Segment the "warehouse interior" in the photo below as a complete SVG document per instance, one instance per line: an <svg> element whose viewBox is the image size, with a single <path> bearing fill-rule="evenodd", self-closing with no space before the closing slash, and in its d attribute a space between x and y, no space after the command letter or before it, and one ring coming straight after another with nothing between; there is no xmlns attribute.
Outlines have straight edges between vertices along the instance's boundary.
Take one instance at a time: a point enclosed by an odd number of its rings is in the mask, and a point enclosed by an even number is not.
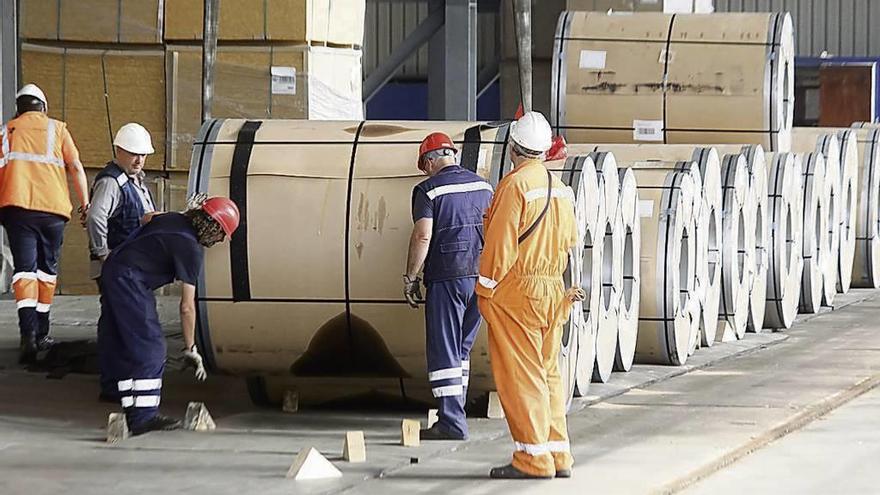
<svg viewBox="0 0 880 495"><path fill-rule="evenodd" d="M880 4L869 0L1 0L0 10L0 308L0 493L321 493L563 493L877 493L880 476L872 467L880 448L880 173L880 34ZM59 156L73 211L63 222L55 274L33 269L40 292L32 301L55 340L24 361L27 276L15 227L14 171L40 163L41 150L22 152L15 143L23 95L43 102L43 113L74 141L94 205L96 184L128 154L118 137L128 122L143 126L151 152L141 152L140 182L156 213L204 209L204 197L229 197L236 209L236 225L218 245L206 244L191 285L182 278L150 288L146 312L129 320L131 332L157 325L162 349L156 389L155 407L183 421L176 431L138 430L133 422L138 377L124 396L104 402L103 376L112 350L99 342L115 301L98 269L95 243L69 162ZM487 279L483 263L492 253L491 218L516 211L485 209L469 224L480 232L467 306L483 316L450 365L435 367L437 314L428 263L410 291L418 190L439 175L424 166L431 133L447 134L456 165L498 197L521 168L522 130L534 111L549 125L548 144L531 157L548 171L536 198L547 205L535 224L518 217L514 251L525 254L531 233L558 204L571 209L574 239L553 282L578 293L545 326L553 358L536 364L498 343L519 329L494 320L489 306L515 313L521 306L485 296L523 289L512 275ZM511 462L511 454L557 462L547 480L494 480L497 466ZM450 386L466 412L467 439L433 441L423 432L444 422ZM532 379L514 366L536 366L542 399L530 395ZM147 229L155 216L146 215L119 250ZM559 452L574 458L574 466L559 467ZM541 425L537 442L521 425ZM551 304L545 291L527 304Z"/></svg>

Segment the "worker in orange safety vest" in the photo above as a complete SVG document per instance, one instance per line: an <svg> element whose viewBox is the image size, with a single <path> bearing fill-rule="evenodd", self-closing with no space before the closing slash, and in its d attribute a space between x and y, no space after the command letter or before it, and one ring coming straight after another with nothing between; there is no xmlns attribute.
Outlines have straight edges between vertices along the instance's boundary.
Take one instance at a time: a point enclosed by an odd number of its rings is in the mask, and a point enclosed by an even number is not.
<svg viewBox="0 0 880 495"><path fill-rule="evenodd" d="M25 363L33 361L38 351L48 349L54 343L49 334L49 314L56 286L58 260L65 224L70 219L72 207L68 187L67 171L71 173L81 204L79 211L83 222L89 203L87 180L77 149L65 123L47 117L47 100L41 88L29 83L16 94L16 117L4 125L0 131L0 222L6 228L13 257L14 273L12 280L18 315L21 340L19 361Z"/></svg>
<svg viewBox="0 0 880 495"><path fill-rule="evenodd" d="M488 323L490 360L498 393L516 449L511 464L491 469L490 477L508 479L570 477L572 464L565 417L566 409L558 363L563 325L566 321L573 301L584 299L581 289L565 289L562 277L568 262L568 251L578 244L573 191L547 170L543 161L552 144L552 131L544 116L536 112L528 112L511 125L510 136L512 141L510 155L514 168L497 186L494 199L484 221L485 243L481 258L476 292L481 313Z"/></svg>

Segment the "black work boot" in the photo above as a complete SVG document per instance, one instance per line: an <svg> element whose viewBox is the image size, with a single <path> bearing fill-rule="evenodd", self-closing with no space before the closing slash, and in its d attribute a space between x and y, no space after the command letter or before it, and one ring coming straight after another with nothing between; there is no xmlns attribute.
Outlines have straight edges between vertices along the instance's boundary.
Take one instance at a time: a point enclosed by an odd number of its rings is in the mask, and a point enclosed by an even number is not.
<svg viewBox="0 0 880 495"><path fill-rule="evenodd" d="M526 473L518 469L511 464L490 469L490 478L495 479L551 479L554 477L550 475L543 476Z"/></svg>
<svg viewBox="0 0 880 495"><path fill-rule="evenodd" d="M45 351L51 349L56 343L52 337L48 335L46 335L37 338L36 344L38 351Z"/></svg>
<svg viewBox="0 0 880 495"><path fill-rule="evenodd" d="M37 343L34 334L23 334L20 341L19 364L31 364L35 362L38 349Z"/></svg>
<svg viewBox="0 0 880 495"><path fill-rule="evenodd" d="M463 441L468 440L466 436L454 434L445 430L440 428L439 424L434 424L431 428L420 430L420 440L442 440Z"/></svg>
<svg viewBox="0 0 880 495"><path fill-rule="evenodd" d="M182 426L182 422L178 419L160 414L157 414L156 416L136 427L131 427L130 431L132 435L140 435L152 431L168 431L180 429Z"/></svg>
<svg viewBox="0 0 880 495"><path fill-rule="evenodd" d="M555 477L558 478L569 478L573 475L571 469L557 469L556 472Z"/></svg>

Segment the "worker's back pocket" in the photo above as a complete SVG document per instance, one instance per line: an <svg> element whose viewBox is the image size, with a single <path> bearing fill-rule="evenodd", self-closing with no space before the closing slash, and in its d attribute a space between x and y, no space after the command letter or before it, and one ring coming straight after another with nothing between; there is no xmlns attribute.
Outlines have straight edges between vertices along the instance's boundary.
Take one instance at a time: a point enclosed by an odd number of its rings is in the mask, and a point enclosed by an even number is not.
<svg viewBox="0 0 880 495"><path fill-rule="evenodd" d="M465 241L455 242L445 243L440 245L440 252L445 254L448 253L463 252L468 250L470 242Z"/></svg>

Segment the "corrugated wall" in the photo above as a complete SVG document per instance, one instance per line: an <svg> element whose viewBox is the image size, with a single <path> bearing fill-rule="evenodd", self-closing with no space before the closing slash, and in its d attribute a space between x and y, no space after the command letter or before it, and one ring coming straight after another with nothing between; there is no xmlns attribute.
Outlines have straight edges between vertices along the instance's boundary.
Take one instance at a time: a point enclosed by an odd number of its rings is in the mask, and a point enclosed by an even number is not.
<svg viewBox="0 0 880 495"><path fill-rule="evenodd" d="M383 60L385 60L394 48L428 16L428 2L384 0L367 0L366 9L363 65L365 77ZM493 13L479 13L478 18L478 67L482 68L487 61L494 57L497 44L496 40L498 36L497 15ZM422 79L426 77L428 60L426 44L414 56L409 59L396 75L396 79Z"/></svg>
<svg viewBox="0 0 880 495"><path fill-rule="evenodd" d="M793 17L797 41L797 54L804 56L817 56L826 50L830 55L849 56L880 56L880 31L871 32L880 24L880 1L876 0L715 0L716 12L790 11Z"/></svg>

